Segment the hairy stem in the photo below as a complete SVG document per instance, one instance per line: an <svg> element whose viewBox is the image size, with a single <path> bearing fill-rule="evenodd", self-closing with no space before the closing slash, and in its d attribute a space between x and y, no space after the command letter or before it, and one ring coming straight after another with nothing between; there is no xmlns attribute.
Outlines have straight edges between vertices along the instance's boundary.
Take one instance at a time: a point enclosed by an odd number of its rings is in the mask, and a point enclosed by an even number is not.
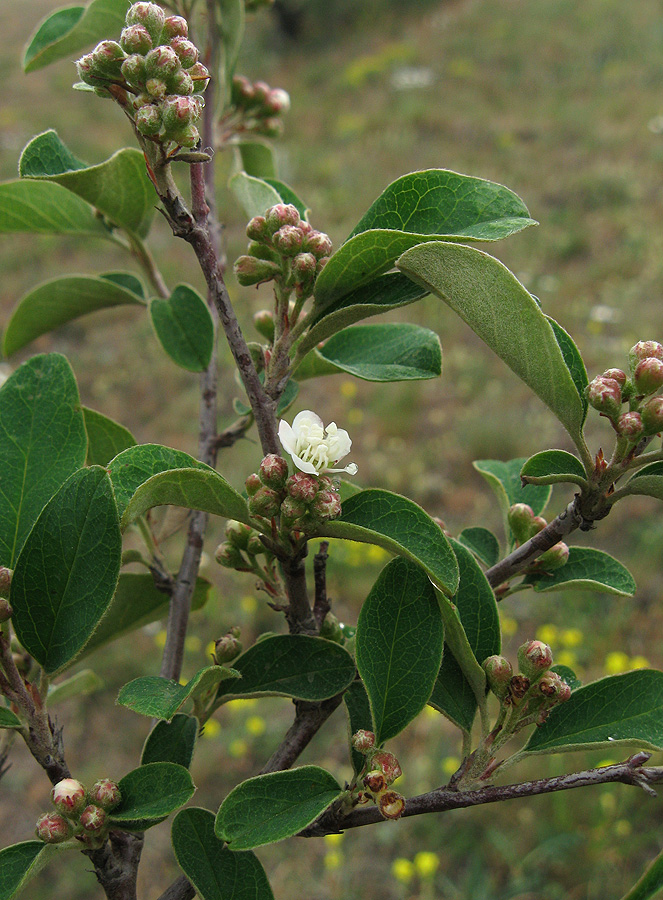
<svg viewBox="0 0 663 900"><path fill-rule="evenodd" d="M284 770L290 768L310 742L320 728L338 707L342 700L342 693L320 703L312 703L305 701L295 701L296 711L294 722L286 734L281 744L263 768L260 774Z"/></svg>

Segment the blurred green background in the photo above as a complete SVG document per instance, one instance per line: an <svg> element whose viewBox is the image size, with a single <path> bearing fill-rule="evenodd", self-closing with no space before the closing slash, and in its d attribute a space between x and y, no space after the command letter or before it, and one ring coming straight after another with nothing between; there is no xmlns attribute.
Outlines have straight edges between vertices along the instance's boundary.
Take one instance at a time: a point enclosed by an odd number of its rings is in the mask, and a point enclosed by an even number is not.
<svg viewBox="0 0 663 900"><path fill-rule="evenodd" d="M289 90L293 103L284 138L276 147L281 173L313 210L310 221L340 243L386 184L405 172L428 167L448 168L505 183L523 198L540 225L491 248L577 340L591 377L609 367L626 365L626 351L637 339L663 339L663 12L659 0L400 0L283 0L280 10L251 20L238 72ZM278 900L617 900L663 844L663 809L658 802L624 786L609 786L366 828L324 841L295 840L259 851ZM471 524L493 527L503 539L497 506L470 461L528 455L547 446L571 448L552 416L450 312L432 297L395 315L437 330L445 350L443 379L411 385L373 385L339 376L304 386L295 409L317 408L351 432L359 482L407 493L455 532ZM583 681L647 664L661 668L663 524L656 501L633 497L595 532L573 540L617 553L639 583L633 600L588 593L537 597L522 592L502 603L507 656L533 635L551 643L558 661L574 666ZM70 356L85 403L127 424L139 441L155 441L196 452L197 378L174 367L159 348L146 317L134 309L103 312L36 341L25 355L54 349ZM48 0L27 0L1 6L0 177L14 178L20 151L33 135L52 127L81 159L97 163L131 141L129 126L114 105L70 90L75 70L66 61L26 77L20 69L21 48L38 20L60 4ZM57 709L71 769L83 781L120 776L135 765L150 723L113 705L118 688L132 677L157 671L164 631L157 625L91 656L105 687ZM260 769L292 718L291 703L277 699L229 704L204 731L192 769L199 790L194 803L214 809L232 785ZM0 322L30 286L57 275L134 268L118 249L82 238L7 236L0 243ZM185 675L203 666L210 642L237 623L247 644L261 631L283 628L249 577L231 577L212 562L221 529L217 521L207 544L204 572L218 587L208 606L193 617ZM430 709L392 743L405 771L399 789L410 796L445 782L459 755L457 731ZM0 845L30 838L38 814L48 806L48 784L17 741L11 755L12 770L0 783ZM351 624L386 556L365 546L332 546L328 586L339 618ZM71 865L53 863L24 893L33 900L91 898L99 895L86 858L72 854ZM176 875L166 822L149 833L138 892L142 900L155 900ZM177 243L158 216L150 240L168 283L203 285L187 245ZM350 776L343 711L339 710L302 758L329 768L341 780ZM218 194L229 261L244 251L244 222L224 186L233 160L218 158ZM539 759L508 773L518 779L556 774L606 761L605 753ZM218 467L238 487L261 458L253 437L224 452ZM269 304L269 288L243 289L229 285L239 316L252 339L251 313ZM221 426L230 423L237 386L222 345ZM590 448L611 448L611 431L595 415L588 428ZM561 489L552 496L551 516L563 508L571 494ZM164 536L183 522L172 513L162 522ZM1 364L5 373L22 360L14 358ZM178 537L167 545L174 565Z"/></svg>

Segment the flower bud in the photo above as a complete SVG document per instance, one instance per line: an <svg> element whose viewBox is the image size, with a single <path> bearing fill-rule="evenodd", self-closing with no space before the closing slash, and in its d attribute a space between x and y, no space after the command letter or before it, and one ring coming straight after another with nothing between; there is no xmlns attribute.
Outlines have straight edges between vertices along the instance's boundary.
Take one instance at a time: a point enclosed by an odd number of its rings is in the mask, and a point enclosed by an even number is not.
<svg viewBox="0 0 663 900"><path fill-rule="evenodd" d="M253 532L249 538L247 545L246 552L251 556L255 556L267 553L267 550L260 537L256 532Z"/></svg>
<svg viewBox="0 0 663 900"><path fill-rule="evenodd" d="M607 370L603 373L601 377L606 378L612 379L618 382L621 388L625 386L627 379L626 373L622 370L617 368L612 368Z"/></svg>
<svg viewBox="0 0 663 900"><path fill-rule="evenodd" d="M378 805L380 812L385 819L396 819L400 818L405 808L405 800L403 796L394 791L386 791L379 796Z"/></svg>
<svg viewBox="0 0 663 900"><path fill-rule="evenodd" d="M300 500L287 496L282 502L280 510L284 522L291 523L308 515L308 508L306 504Z"/></svg>
<svg viewBox="0 0 663 900"><path fill-rule="evenodd" d="M169 76L166 82L168 90L171 94L178 95L182 97L188 97L194 93L194 83L189 73L180 69L173 74ZM200 113L200 108L197 109L196 118Z"/></svg>
<svg viewBox="0 0 663 900"><path fill-rule="evenodd" d="M284 90L277 88L269 90L264 104L269 113L273 115L282 115L287 113L290 108L290 98L288 93Z"/></svg>
<svg viewBox="0 0 663 900"><path fill-rule="evenodd" d="M378 751L372 756L371 765L379 767L384 775L387 785L390 785L402 775L401 767L395 755L387 751Z"/></svg>
<svg viewBox="0 0 663 900"><path fill-rule="evenodd" d="M242 643L238 639L238 637L230 632L229 632L221 638L215 641L215 646L214 655L216 663L220 665L234 660L241 654L243 647Z"/></svg>
<svg viewBox="0 0 663 900"><path fill-rule="evenodd" d="M10 590L13 573L13 570L4 566L0 566L0 597L9 597Z"/></svg>
<svg viewBox="0 0 663 900"><path fill-rule="evenodd" d="M663 361L663 345L656 341L639 341L629 350L629 363L632 373L639 362L648 358L654 358Z"/></svg>
<svg viewBox="0 0 663 900"><path fill-rule="evenodd" d="M338 619L333 613L328 612L320 628L319 636L325 639L341 645L344 643L344 635Z"/></svg>
<svg viewBox="0 0 663 900"><path fill-rule="evenodd" d="M184 69L190 69L198 60L198 48L190 41L185 37L179 36L174 38L170 43L171 48L175 51L180 61L181 65Z"/></svg>
<svg viewBox="0 0 663 900"><path fill-rule="evenodd" d="M279 512L281 504L281 496L275 491L270 488L264 486L249 499L249 511L251 515L269 518L276 516Z"/></svg>
<svg viewBox="0 0 663 900"><path fill-rule="evenodd" d="M121 68L122 64L126 58L126 55L120 44L114 41L102 41L92 52L92 56L96 70L95 74L99 75L108 79L114 79L119 80L121 77Z"/></svg>
<svg viewBox="0 0 663 900"><path fill-rule="evenodd" d="M351 742L353 749L360 753L365 754L375 746L375 734L371 731L361 729L354 733L351 739Z"/></svg>
<svg viewBox="0 0 663 900"><path fill-rule="evenodd" d="M308 287L312 285L316 275L317 261L314 255L308 252L303 252L296 255L293 260L292 267L293 276L297 282Z"/></svg>
<svg viewBox="0 0 663 900"><path fill-rule="evenodd" d="M271 89L267 83L263 81L256 81L253 85L254 100L256 104L265 105Z"/></svg>
<svg viewBox="0 0 663 900"><path fill-rule="evenodd" d="M315 498L319 489L319 481L317 476L302 472L295 472L287 481L285 486L289 496L296 500L306 503L312 502Z"/></svg>
<svg viewBox="0 0 663 900"><path fill-rule="evenodd" d="M524 675L518 674L519 675L514 675L509 684L509 694L512 700L517 704L526 694L530 687L530 679Z"/></svg>
<svg viewBox="0 0 663 900"><path fill-rule="evenodd" d="M40 816L37 821L35 833L37 838L47 843L60 843L68 839L72 834L72 828L70 823L61 815L57 813L47 813Z"/></svg>
<svg viewBox="0 0 663 900"><path fill-rule="evenodd" d="M511 506L507 515L507 520L515 539L518 544L524 544L532 535L532 521L534 517L534 513L532 509L528 504L522 503L518 503Z"/></svg>
<svg viewBox="0 0 663 900"><path fill-rule="evenodd" d="M532 681L536 680L547 670L553 665L553 657L551 648L546 644L537 640L532 640L521 645L518 650L518 660L520 672Z"/></svg>
<svg viewBox="0 0 663 900"><path fill-rule="evenodd" d="M207 68L202 63L198 62L187 71L193 82L193 94L202 94L206 89L210 79L210 74Z"/></svg>
<svg viewBox="0 0 663 900"><path fill-rule="evenodd" d="M271 280L281 273L281 268L274 263L267 260L261 260L251 256L244 255L239 257L235 262L233 269L238 281L240 285L247 286L260 284Z"/></svg>
<svg viewBox="0 0 663 900"><path fill-rule="evenodd" d="M162 126L162 117L160 108L157 105L151 104L141 107L137 112L135 118L135 124L138 131L142 134L148 136L152 136L159 133Z"/></svg>
<svg viewBox="0 0 663 900"><path fill-rule="evenodd" d="M120 43L125 52L129 54L138 54L142 57L146 55L153 47L153 43L149 33L143 25L137 24L123 28L120 39Z"/></svg>
<svg viewBox="0 0 663 900"><path fill-rule="evenodd" d="M238 75L234 75L231 88L231 101L233 105L243 107L252 102L254 98L254 92L253 85L246 76Z"/></svg>
<svg viewBox="0 0 663 900"><path fill-rule="evenodd" d="M265 220L271 235L286 225L298 226L300 222L300 216L298 211L294 205L290 204L278 204L268 209L265 214Z"/></svg>
<svg viewBox="0 0 663 900"><path fill-rule="evenodd" d="M148 53L145 58L146 70L149 77L156 77L164 79L178 71L181 67L179 58L175 50L168 46L157 46Z"/></svg>
<svg viewBox="0 0 663 900"><path fill-rule="evenodd" d="M640 411L645 435L652 435L663 430L663 397L657 397L650 398L643 406Z"/></svg>
<svg viewBox="0 0 663 900"><path fill-rule="evenodd" d="M506 696L513 673L512 665L505 657L498 655L493 655L484 660L482 666L486 674L486 678L489 689L500 699Z"/></svg>
<svg viewBox="0 0 663 900"><path fill-rule="evenodd" d="M316 514L321 518L327 520L338 518L341 513L341 501L340 496L336 491L319 491L314 500L312 506L312 512Z"/></svg>
<svg viewBox="0 0 663 900"><path fill-rule="evenodd" d="M617 381L599 376L592 381L588 386L587 391L587 398L590 405L595 409L611 418L615 418L618 416L622 402L621 387Z"/></svg>
<svg viewBox="0 0 663 900"><path fill-rule="evenodd" d="M246 570L247 566L246 561L237 547L229 542L223 542L217 548L215 552L215 559L218 564L226 568L238 570Z"/></svg>
<svg viewBox="0 0 663 900"><path fill-rule="evenodd" d="M95 806L99 807L103 810L109 811L116 808L120 803L122 799L121 793L118 784L108 779L102 779L94 783L89 793L89 798Z"/></svg>
<svg viewBox="0 0 663 900"><path fill-rule="evenodd" d="M540 516L534 516L532 520L531 527L531 532L530 536L533 536L537 534L547 527L548 523L544 517Z"/></svg>
<svg viewBox="0 0 663 900"><path fill-rule="evenodd" d="M161 78L152 77L146 80L145 88L147 93L151 99L161 100L168 94L168 88L166 82Z"/></svg>
<svg viewBox="0 0 663 900"><path fill-rule="evenodd" d="M126 22L127 26L139 24L146 28L155 46L159 42L164 26L166 17L162 8L155 3L147 2L139 2L133 4L128 11L126 17Z"/></svg>
<svg viewBox="0 0 663 900"><path fill-rule="evenodd" d="M87 803L87 793L83 785L78 781L71 778L60 780L52 789L51 796L52 801L58 811L62 814L68 817L76 817L80 811L84 808Z"/></svg>
<svg viewBox="0 0 663 900"><path fill-rule="evenodd" d="M275 454L268 454L261 462L259 469L259 476L263 484L269 487L277 490L281 490L285 487L288 476L288 463L284 458Z"/></svg>
<svg viewBox="0 0 663 900"><path fill-rule="evenodd" d="M167 133L173 132L178 133L198 117L199 111L197 104L191 98L184 96L168 96L161 105L163 124Z"/></svg>
<svg viewBox="0 0 663 900"><path fill-rule="evenodd" d="M107 819L107 812L99 806L95 805L88 805L81 814L80 819L80 823L84 831L94 835L99 833L105 826Z"/></svg>
<svg viewBox="0 0 663 900"><path fill-rule="evenodd" d="M291 225L284 225L273 235L273 244L275 249L282 255L288 257L294 257L300 252L303 242L303 235L301 231L298 227Z"/></svg>
<svg viewBox="0 0 663 900"><path fill-rule="evenodd" d="M637 393L646 395L655 393L663 384L663 361L651 357L639 362L634 370L633 379L634 385Z"/></svg>
<svg viewBox="0 0 663 900"><path fill-rule="evenodd" d="M378 794L386 789L387 783L383 771L375 769L369 772L364 776L363 781L364 786L370 791L375 794Z"/></svg>
<svg viewBox="0 0 663 900"><path fill-rule="evenodd" d="M259 491L263 485L257 473L249 475L245 482L245 486L248 496L251 497Z"/></svg>
<svg viewBox="0 0 663 900"><path fill-rule="evenodd" d="M551 572L561 567L567 563L569 556L569 548L567 544L563 542L559 542L540 555L535 562L537 568L542 569L548 572Z"/></svg>
<svg viewBox="0 0 663 900"><path fill-rule="evenodd" d="M233 520L229 520L226 525L225 532L226 540L238 549L243 550L247 548L249 536L254 532L250 527L238 521Z"/></svg>
<svg viewBox="0 0 663 900"><path fill-rule="evenodd" d="M107 84L107 80L99 75L95 61L92 54L87 54L79 59L76 63L78 76L83 83L93 86L102 86Z"/></svg>
<svg viewBox="0 0 663 900"><path fill-rule="evenodd" d="M121 67L121 72L122 76L129 85L141 91L146 83L146 74L145 61L143 56L137 54L133 54L125 59Z"/></svg>
<svg viewBox="0 0 663 900"><path fill-rule="evenodd" d="M254 325L259 334L265 338L271 343L274 339L275 329L273 314L268 310L261 310L254 314L253 319Z"/></svg>
<svg viewBox="0 0 663 900"><path fill-rule="evenodd" d="M7 599L3 597L0 597L0 624L8 621L12 617L13 613L13 609Z"/></svg>
<svg viewBox="0 0 663 900"><path fill-rule="evenodd" d="M327 234L318 231L314 231L311 235L306 238L306 249L315 255L317 259L330 256L333 248L332 242Z"/></svg>
<svg viewBox="0 0 663 900"><path fill-rule="evenodd" d="M329 257L323 257L318 260L317 269L316 271L319 276L320 273L326 265L329 260Z"/></svg>
<svg viewBox="0 0 663 900"><path fill-rule="evenodd" d="M557 699L563 685L565 684L557 673L553 672L546 672L540 679L537 685L538 689L543 696L549 699Z"/></svg>
<svg viewBox="0 0 663 900"><path fill-rule="evenodd" d="M271 242L273 232L269 227L264 216L256 216L251 219L247 225L246 232L247 236L251 241L255 241L259 243Z"/></svg>
<svg viewBox="0 0 663 900"><path fill-rule="evenodd" d="M164 24L160 39L162 43L172 43L173 39L178 38L188 38L188 25L187 20L180 16L174 15L165 18Z"/></svg>
<svg viewBox="0 0 663 900"><path fill-rule="evenodd" d="M623 436L627 437L632 441L636 441L642 436L644 429L642 418L639 412L626 412L621 415L617 421L616 425L618 433Z"/></svg>

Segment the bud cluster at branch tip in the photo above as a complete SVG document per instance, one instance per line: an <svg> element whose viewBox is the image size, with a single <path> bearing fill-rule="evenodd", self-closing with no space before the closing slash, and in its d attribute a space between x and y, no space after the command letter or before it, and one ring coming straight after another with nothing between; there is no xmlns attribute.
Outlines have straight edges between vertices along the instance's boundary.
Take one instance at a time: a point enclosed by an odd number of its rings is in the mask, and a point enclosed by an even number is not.
<svg viewBox="0 0 663 900"><path fill-rule="evenodd" d="M236 133L249 133L272 138L279 137L283 132L282 116L290 110L290 99L287 92L279 88L272 88L263 81L252 82L244 76L236 75L233 79L231 89L231 100L234 115L239 118L233 129Z"/></svg>
<svg viewBox="0 0 663 900"><path fill-rule="evenodd" d="M51 799L57 811L56 813L46 813L39 817L36 826L36 836L47 843L60 843L74 837L88 849L98 849L106 840L108 832L108 813L119 805L122 799L118 784L108 779L100 779L88 792L82 783L71 777L60 781L52 788Z"/></svg>
<svg viewBox="0 0 663 900"><path fill-rule="evenodd" d="M352 793L354 803L364 804L372 800L378 807L383 817L387 819L399 819L405 809L405 798L390 787L402 774L400 763L392 753L375 747L375 736L373 732L362 729L353 734L351 740L352 748L366 757L365 764L357 779L357 784Z"/></svg>
<svg viewBox="0 0 663 900"><path fill-rule="evenodd" d="M178 147L193 148L199 143L200 137L197 126L203 107L203 95L211 75L198 59L198 49L188 38L188 24L181 16L167 16L161 7L152 2L137 2L129 8L119 42L103 41L90 53L77 60L79 79L102 96L115 98L133 121L137 131L146 139Z"/></svg>
<svg viewBox="0 0 663 900"><path fill-rule="evenodd" d="M518 648L519 673L514 675L511 664L506 658L498 655L488 657L483 663L483 667L489 689L500 701L503 707L516 707L519 712L511 718L512 731L517 731L526 718L534 716L537 725L543 724L552 706L567 701L571 695L571 688L557 673L551 670L553 663L553 655L550 646L538 640L528 640Z"/></svg>

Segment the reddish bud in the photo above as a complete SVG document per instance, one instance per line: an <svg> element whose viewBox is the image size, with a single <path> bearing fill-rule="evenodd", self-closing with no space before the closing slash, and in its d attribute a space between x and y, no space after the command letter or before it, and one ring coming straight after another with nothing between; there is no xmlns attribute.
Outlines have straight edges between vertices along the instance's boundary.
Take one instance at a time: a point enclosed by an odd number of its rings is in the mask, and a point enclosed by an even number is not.
<svg viewBox="0 0 663 900"><path fill-rule="evenodd" d="M138 23L123 29L120 39L120 43L123 49L129 54L138 54L142 57L152 49L153 45L152 39L146 28Z"/></svg>
<svg viewBox="0 0 663 900"><path fill-rule="evenodd" d="M173 74L169 76L166 83L170 93L176 95L183 97L190 97L194 92L194 82L189 73L180 69ZM198 107L198 111L196 117L200 114L201 107Z"/></svg>
<svg viewBox="0 0 663 900"><path fill-rule="evenodd" d="M279 512L281 504L281 496L275 491L270 488L262 486L249 500L249 510L251 515L269 518L276 516Z"/></svg>
<svg viewBox="0 0 663 900"><path fill-rule="evenodd" d="M599 376L592 381L588 386L587 391L587 398L590 405L595 409L611 418L615 418L618 416L622 402L621 386L616 380Z"/></svg>
<svg viewBox="0 0 663 900"><path fill-rule="evenodd" d="M198 62L187 71L193 82L193 94L200 94L204 92L210 80L210 74L207 68L202 63Z"/></svg>
<svg viewBox="0 0 663 900"><path fill-rule="evenodd" d="M308 252L299 253L294 257L292 265L292 270L296 280L302 282L309 284L314 280L316 273L317 261L314 255Z"/></svg>
<svg viewBox="0 0 663 900"><path fill-rule="evenodd" d="M534 517L534 513L532 509L528 504L522 503L518 503L511 506L507 515L507 520L515 539L518 544L524 544L532 535L532 521Z"/></svg>
<svg viewBox="0 0 663 900"><path fill-rule="evenodd" d="M607 370L603 373L601 377L606 378L612 379L618 382L622 389L625 385L627 380L626 374L622 369L612 368Z"/></svg>
<svg viewBox="0 0 663 900"><path fill-rule="evenodd" d="M174 131L179 132L197 118L200 112L199 107L194 98L183 96L168 96L161 105L164 129L168 132Z"/></svg>
<svg viewBox="0 0 663 900"><path fill-rule="evenodd" d="M312 511L321 518L326 520L338 518L341 513L341 501L340 496L337 492L324 490L318 492L312 506Z"/></svg>
<svg viewBox="0 0 663 900"><path fill-rule="evenodd" d="M303 242L303 235L301 231L298 227L291 225L284 225L273 235L273 246L282 255L288 257L295 256L300 252Z"/></svg>
<svg viewBox="0 0 663 900"><path fill-rule="evenodd" d="M231 90L231 100L234 106L244 106L252 102L254 98L254 92L253 85L246 76L236 75L233 78Z"/></svg>
<svg viewBox="0 0 663 900"><path fill-rule="evenodd" d="M188 38L188 23L183 17L174 15L166 17L161 36L161 43L172 43L173 39L180 38Z"/></svg>
<svg viewBox="0 0 663 900"><path fill-rule="evenodd" d="M387 783L384 774L381 770L373 770L366 774L363 779L363 783L366 788L374 794L378 794L386 789Z"/></svg>
<svg viewBox="0 0 663 900"><path fill-rule="evenodd" d="M83 785L78 781L71 778L61 780L52 789L51 796L52 802L60 813L69 817L75 817L85 806L87 802L87 793Z"/></svg>
<svg viewBox="0 0 663 900"><path fill-rule="evenodd" d="M553 657L551 648L546 644L537 640L532 640L521 645L518 650L518 660L520 672L532 681L540 677L542 673L549 669L553 662Z"/></svg>
<svg viewBox="0 0 663 900"><path fill-rule="evenodd" d="M287 496L282 502L280 511L284 521L292 523L300 519L308 514L308 506L300 500Z"/></svg>
<svg viewBox="0 0 663 900"><path fill-rule="evenodd" d="M95 835L99 833L105 826L107 819L107 812L99 806L95 805L88 805L81 814L80 819L80 824L85 832Z"/></svg>
<svg viewBox="0 0 663 900"><path fill-rule="evenodd" d="M268 84L263 81L256 81L253 85L254 98L256 102L262 105L266 103L268 97L271 90Z"/></svg>
<svg viewBox="0 0 663 900"><path fill-rule="evenodd" d="M248 540L253 531L250 527L238 521L233 520L229 520L226 525L225 532L226 540L234 546L241 550L245 550L248 544Z"/></svg>
<svg viewBox="0 0 663 900"><path fill-rule="evenodd" d="M301 219L299 213L295 206L291 204L278 204L268 209L265 214L265 221L272 235L283 226L287 225L298 226Z"/></svg>
<svg viewBox="0 0 663 900"><path fill-rule="evenodd" d="M135 118L135 124L138 131L147 136L153 136L160 132L162 125L162 117L160 108L157 105L152 104L141 107L137 112Z"/></svg>
<svg viewBox="0 0 663 900"><path fill-rule="evenodd" d="M284 458L274 454L268 454L261 462L259 470L259 476L263 484L277 490L281 490L285 487L288 476L288 463Z"/></svg>
<svg viewBox="0 0 663 900"><path fill-rule="evenodd" d="M267 550L265 546L257 533L253 532L249 538L247 545L246 552L251 556L255 556L263 554L267 554Z"/></svg>
<svg viewBox="0 0 663 900"><path fill-rule="evenodd" d="M72 833L72 828L70 823L61 815L57 813L47 813L40 816L37 821L35 833L37 838L47 843L60 843L68 839Z"/></svg>
<svg viewBox="0 0 663 900"><path fill-rule="evenodd" d="M154 77L165 78L176 73L181 67L180 60L175 50L167 46L157 46L148 53L145 58L146 70L149 77Z"/></svg>
<svg viewBox="0 0 663 900"><path fill-rule="evenodd" d="M153 44L157 44L161 37L166 17L162 8L155 3L147 2L139 2L133 4L128 11L126 17L126 22L127 26L138 24L144 26L151 36Z"/></svg>
<svg viewBox="0 0 663 900"><path fill-rule="evenodd" d="M229 632L221 638L215 641L215 647L214 656L217 664L221 664L233 661L241 654L243 647L241 642L235 634Z"/></svg>
<svg viewBox="0 0 663 900"><path fill-rule="evenodd" d="M107 84L108 79L102 77L98 71L95 61L92 54L87 54L79 59L76 64L77 68L78 76L84 83L93 86L98 86Z"/></svg>
<svg viewBox="0 0 663 900"><path fill-rule="evenodd" d="M147 93L150 97L151 100L161 100L167 95L168 89L165 81L160 78L153 77L146 80L145 87Z"/></svg>
<svg viewBox="0 0 663 900"><path fill-rule="evenodd" d="M372 756L371 765L379 767L384 775L387 785L390 785L402 775L401 767L395 755L387 751L378 751Z"/></svg>
<svg viewBox="0 0 663 900"><path fill-rule="evenodd" d="M245 486L248 496L251 497L259 491L263 486L258 474L253 474L249 475L245 482Z"/></svg>
<svg viewBox="0 0 663 900"><path fill-rule="evenodd" d="M484 660L482 666L486 674L486 678L489 689L501 700L507 694L513 673L512 665L505 657L498 655L493 655Z"/></svg>
<svg viewBox="0 0 663 900"><path fill-rule="evenodd" d="M320 487L319 480L317 476L302 472L295 472L287 481L285 486L288 493L293 499L308 503L312 502L315 498Z"/></svg>
<svg viewBox="0 0 663 900"><path fill-rule="evenodd" d="M328 235L319 231L315 231L310 235L306 237L306 249L315 255L317 259L330 256L333 248L332 242Z"/></svg>
<svg viewBox="0 0 663 900"><path fill-rule="evenodd" d="M96 806L108 811L117 807L120 803L122 798L119 786L114 782L108 779L102 779L94 783L89 793L89 798Z"/></svg>
<svg viewBox="0 0 663 900"><path fill-rule="evenodd" d="M561 567L567 563L569 556L569 547L563 542L559 542L551 548L540 555L535 562L537 568L550 572L555 570Z"/></svg>
<svg viewBox="0 0 663 900"><path fill-rule="evenodd" d="M259 284L271 280L281 273L279 266L267 260L256 259L254 256L242 255L235 261L233 269L239 283L244 286L249 286Z"/></svg>
<svg viewBox="0 0 663 900"><path fill-rule="evenodd" d="M215 559L219 565L229 569L244 570L247 568L247 563L238 548L229 542L223 542L217 548L215 552Z"/></svg>
<svg viewBox="0 0 663 900"><path fill-rule="evenodd" d="M663 430L663 397L653 397L644 404L641 409L641 416L645 435L651 435Z"/></svg>
<svg viewBox="0 0 663 900"><path fill-rule="evenodd" d="M353 749L360 753L365 754L375 746L375 734L371 731L361 729L353 734L351 741Z"/></svg>
<svg viewBox="0 0 663 900"><path fill-rule="evenodd" d="M663 384L663 361L650 357L638 363L634 371L633 380L635 388L637 393L645 395L655 393Z"/></svg>
<svg viewBox="0 0 663 900"><path fill-rule="evenodd" d="M247 236L251 241L255 241L260 243L271 242L273 232L268 225L264 216L254 216L249 222L246 229Z"/></svg>
<svg viewBox="0 0 663 900"><path fill-rule="evenodd" d="M186 37L178 36L173 39L170 43L171 48L176 52L181 64L184 69L190 69L198 60L198 48L190 41Z"/></svg>
<svg viewBox="0 0 663 900"><path fill-rule="evenodd" d="M112 79L119 79L121 76L121 68L122 64L126 58L126 55L120 44L114 41L102 41L92 52L92 56L96 70L96 74Z"/></svg>
<svg viewBox="0 0 663 900"><path fill-rule="evenodd" d="M663 361L663 345L656 341L639 341L629 350L629 363L632 372L636 368L638 363L648 358L654 358Z"/></svg>
<svg viewBox="0 0 663 900"><path fill-rule="evenodd" d="M146 83L146 74L145 61L143 56L137 54L133 54L123 61L121 68L121 72L122 76L129 85L141 91Z"/></svg>
<svg viewBox="0 0 663 900"><path fill-rule="evenodd" d="M288 93L284 90L276 88L270 90L267 95L265 102L265 108L273 115L282 115L288 112L290 108L290 98Z"/></svg>
<svg viewBox="0 0 663 900"><path fill-rule="evenodd" d="M639 412L626 412L619 417L616 424L617 430L620 435L627 437L632 441L638 440L643 433L644 429L642 418Z"/></svg>
<svg viewBox="0 0 663 900"><path fill-rule="evenodd" d="M552 699L556 699L557 698L564 683L558 674L554 672L546 672L540 679L538 683L538 689L545 698Z"/></svg>
<svg viewBox="0 0 663 900"><path fill-rule="evenodd" d="M270 117L259 121L254 124L253 129L256 133L272 138L280 137L283 133L284 129L283 123L280 118Z"/></svg>
<svg viewBox="0 0 663 900"><path fill-rule="evenodd" d="M385 819L396 819L400 818L405 808L405 800L403 796L394 791L386 791L379 797L378 804L380 812Z"/></svg>

